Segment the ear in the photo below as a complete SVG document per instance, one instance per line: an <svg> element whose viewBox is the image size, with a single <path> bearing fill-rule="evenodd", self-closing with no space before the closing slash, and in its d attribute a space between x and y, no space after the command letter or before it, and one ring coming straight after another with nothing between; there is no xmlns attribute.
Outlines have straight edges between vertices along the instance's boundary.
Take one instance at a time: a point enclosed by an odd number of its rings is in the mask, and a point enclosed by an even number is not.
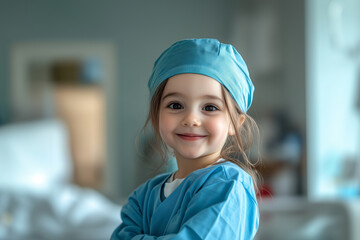
<svg viewBox="0 0 360 240"><path fill-rule="evenodd" d="M236 126L233 125L235 124L230 123L230 126L228 131L228 135L231 136L235 135L236 131L236 129L239 129L244 122L245 120L245 115L243 114L241 114L237 123L236 122Z"/></svg>

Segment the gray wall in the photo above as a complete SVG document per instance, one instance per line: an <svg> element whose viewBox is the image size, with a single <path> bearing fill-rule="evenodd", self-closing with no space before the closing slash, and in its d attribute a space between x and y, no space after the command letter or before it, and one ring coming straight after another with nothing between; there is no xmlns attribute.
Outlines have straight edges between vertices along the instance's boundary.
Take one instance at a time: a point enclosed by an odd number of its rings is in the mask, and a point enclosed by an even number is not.
<svg viewBox="0 0 360 240"><path fill-rule="evenodd" d="M233 13L233 5L235 1L230 0L176 1L114 1L80 0L50 1L46 0L26 1L0 1L0 117L3 121L10 118L9 73L9 65L10 49L13 43L31 41L88 40L92 41L97 40L108 41L114 43L118 52L118 74L117 85L116 108L112 109L115 113L116 119L112 119L113 125L108 127L117 133L115 138L110 141L110 151L108 158L110 177L107 181L106 191L114 197L125 197L142 179L137 177L136 166L139 165L134 144L136 135L143 124L147 114L148 96L146 85L155 58L168 46L173 42L183 38L204 37L213 37L225 42L228 38L229 26Z"/></svg>

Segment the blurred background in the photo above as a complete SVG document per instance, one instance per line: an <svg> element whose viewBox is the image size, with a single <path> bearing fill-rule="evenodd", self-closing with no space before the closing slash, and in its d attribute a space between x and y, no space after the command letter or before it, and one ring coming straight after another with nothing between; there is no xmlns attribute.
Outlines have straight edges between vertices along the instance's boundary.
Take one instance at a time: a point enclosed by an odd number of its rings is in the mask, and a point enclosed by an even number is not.
<svg viewBox="0 0 360 240"><path fill-rule="evenodd" d="M356 228L360 223L360 30L360 0L258 0L140 1L90 0L36 1L2 0L0 4L0 239L107 239L120 221L119 213L121 206L136 187L159 172L159 162L156 155L139 135L147 116L149 102L147 84L154 61L173 42L187 38L215 38L235 46L247 62L256 90L252 107L248 113L258 122L262 137L260 146L262 161L258 168L263 178L259 199L261 221L257 239L360 239L360 233ZM170 171L174 167L169 163L161 171ZM258 157L255 150L251 156L254 160Z"/></svg>

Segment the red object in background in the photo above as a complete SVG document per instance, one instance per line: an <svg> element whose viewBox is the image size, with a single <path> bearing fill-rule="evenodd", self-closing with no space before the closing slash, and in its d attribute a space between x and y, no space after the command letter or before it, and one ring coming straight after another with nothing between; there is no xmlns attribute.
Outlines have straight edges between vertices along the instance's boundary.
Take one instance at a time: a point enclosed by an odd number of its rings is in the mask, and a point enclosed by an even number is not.
<svg viewBox="0 0 360 240"><path fill-rule="evenodd" d="M260 188L258 193L257 196L258 197L264 198L264 197L266 198L271 197L273 196L273 192L271 186L266 184L263 184Z"/></svg>

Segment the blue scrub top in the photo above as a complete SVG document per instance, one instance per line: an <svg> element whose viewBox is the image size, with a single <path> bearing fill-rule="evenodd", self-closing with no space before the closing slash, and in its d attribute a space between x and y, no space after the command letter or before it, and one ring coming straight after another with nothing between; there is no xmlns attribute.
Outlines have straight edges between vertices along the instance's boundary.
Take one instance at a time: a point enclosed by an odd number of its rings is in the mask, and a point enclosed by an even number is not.
<svg viewBox="0 0 360 240"><path fill-rule="evenodd" d="M121 214L122 222L120 226L116 228L112 235L110 240L126 239L141 240L159 239L163 240L168 239L194 240L199 239L253 239L258 228L259 220L259 210L251 177L235 163L225 162L210 167L197 170L188 175L168 198L164 198L163 191L165 183L172 174L162 174L148 181L136 189L129 198L128 203L123 206Z"/></svg>

